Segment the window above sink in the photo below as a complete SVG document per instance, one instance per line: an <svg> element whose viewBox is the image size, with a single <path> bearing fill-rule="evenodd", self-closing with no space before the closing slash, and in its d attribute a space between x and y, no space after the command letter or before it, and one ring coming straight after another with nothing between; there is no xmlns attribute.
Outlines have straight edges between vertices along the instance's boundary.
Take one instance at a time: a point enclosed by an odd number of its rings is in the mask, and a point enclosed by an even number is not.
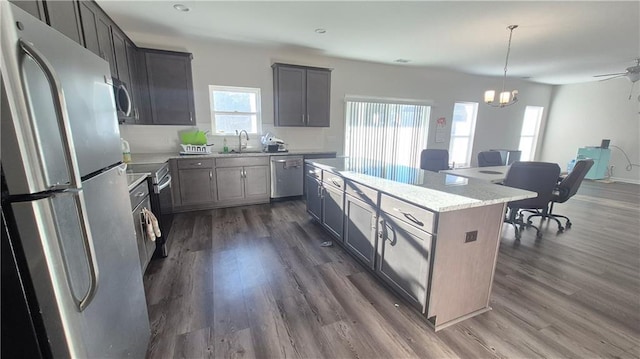
<svg viewBox="0 0 640 359"><path fill-rule="evenodd" d="M238 87L209 85L212 125L213 133L217 135L236 135L237 132L244 130L251 134L259 134L261 131L261 99L260 88Z"/></svg>

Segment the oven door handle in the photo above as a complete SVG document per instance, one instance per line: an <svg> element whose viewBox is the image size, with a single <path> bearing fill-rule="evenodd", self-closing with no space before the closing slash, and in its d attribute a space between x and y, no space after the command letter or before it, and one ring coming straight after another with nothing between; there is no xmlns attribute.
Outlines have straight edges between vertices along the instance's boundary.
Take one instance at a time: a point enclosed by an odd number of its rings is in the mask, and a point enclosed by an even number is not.
<svg viewBox="0 0 640 359"><path fill-rule="evenodd" d="M172 178L170 174L167 174L165 177L165 181L162 182L158 184L155 191L153 191L157 194L158 194L164 189L171 186L171 184Z"/></svg>

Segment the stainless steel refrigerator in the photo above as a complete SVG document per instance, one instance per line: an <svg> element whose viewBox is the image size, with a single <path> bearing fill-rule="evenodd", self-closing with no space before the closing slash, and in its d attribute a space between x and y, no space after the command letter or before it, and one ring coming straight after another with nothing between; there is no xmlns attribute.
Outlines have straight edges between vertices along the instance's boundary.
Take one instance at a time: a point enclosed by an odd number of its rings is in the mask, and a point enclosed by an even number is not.
<svg viewBox="0 0 640 359"><path fill-rule="evenodd" d="M11 248L20 289L5 288L3 263L3 303L6 295L14 294L23 299L31 320L36 343L42 356L90 358L141 358L145 356L150 333L147 309L130 208L125 169L121 162L121 146L109 66L105 61L15 6L1 0L0 7L2 73L1 162L4 186L3 201L3 248ZM8 344L4 339L6 309L3 305L3 347Z"/></svg>

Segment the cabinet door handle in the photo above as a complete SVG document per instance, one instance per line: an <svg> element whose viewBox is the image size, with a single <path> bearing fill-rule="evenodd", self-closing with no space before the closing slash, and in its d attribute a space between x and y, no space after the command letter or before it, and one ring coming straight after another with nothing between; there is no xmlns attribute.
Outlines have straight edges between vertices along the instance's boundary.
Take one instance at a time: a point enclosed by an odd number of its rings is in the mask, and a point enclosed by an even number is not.
<svg viewBox="0 0 640 359"><path fill-rule="evenodd" d="M194 166L202 166L202 163L200 162L196 163L191 164Z"/></svg>
<svg viewBox="0 0 640 359"><path fill-rule="evenodd" d="M393 208L393 210L399 212L404 215L404 217L420 226L424 226L424 223L420 221L414 216L411 213L400 210L402 209L397 208Z"/></svg>
<svg viewBox="0 0 640 359"><path fill-rule="evenodd" d="M305 122L305 116L303 113L301 116L301 121L303 125Z"/></svg>
<svg viewBox="0 0 640 359"><path fill-rule="evenodd" d="M336 178L331 178L331 182L338 187L341 187L341 185L338 180L334 179Z"/></svg>
<svg viewBox="0 0 640 359"><path fill-rule="evenodd" d="M317 196L320 197L321 195L320 190L321 192L321 187L322 186L318 185L317 190Z"/></svg>
<svg viewBox="0 0 640 359"><path fill-rule="evenodd" d="M211 182L213 176L212 171L212 170L209 171L209 176Z"/></svg>
<svg viewBox="0 0 640 359"><path fill-rule="evenodd" d="M189 113L189 118L190 122L193 122L193 118L191 110Z"/></svg>
<svg viewBox="0 0 640 359"><path fill-rule="evenodd" d="M142 197L146 194L143 192L139 192L135 194L135 197Z"/></svg>

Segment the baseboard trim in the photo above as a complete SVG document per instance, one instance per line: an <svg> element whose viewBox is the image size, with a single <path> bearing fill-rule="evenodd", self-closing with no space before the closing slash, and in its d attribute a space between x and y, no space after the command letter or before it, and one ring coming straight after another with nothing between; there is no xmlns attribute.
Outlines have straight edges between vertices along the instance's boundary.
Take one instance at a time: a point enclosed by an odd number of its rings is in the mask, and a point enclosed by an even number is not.
<svg viewBox="0 0 640 359"><path fill-rule="evenodd" d="M614 182L621 182L625 183L636 184L640 185L640 179L618 178L620 177L611 177L610 180ZM607 183L609 182L604 182Z"/></svg>

